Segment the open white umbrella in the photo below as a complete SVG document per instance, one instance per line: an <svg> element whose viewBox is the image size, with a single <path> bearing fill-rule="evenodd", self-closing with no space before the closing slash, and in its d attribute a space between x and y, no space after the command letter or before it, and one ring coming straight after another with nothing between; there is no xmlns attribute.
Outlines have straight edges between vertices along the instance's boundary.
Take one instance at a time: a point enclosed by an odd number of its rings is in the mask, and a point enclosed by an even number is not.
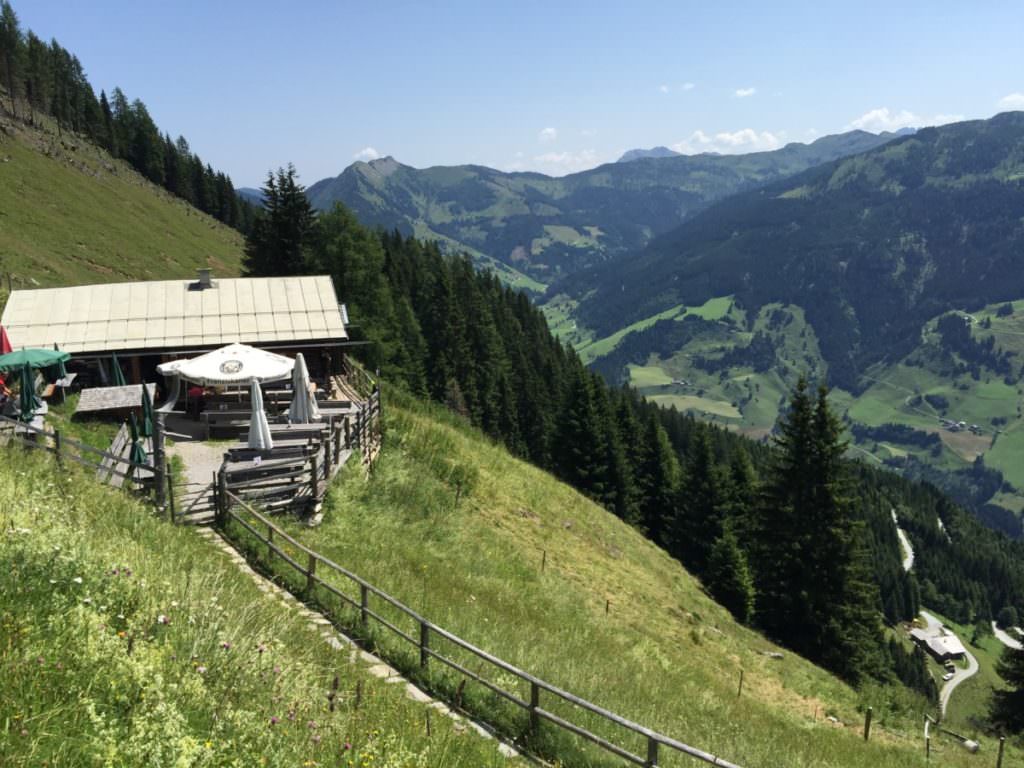
<svg viewBox="0 0 1024 768"><path fill-rule="evenodd" d="M251 416L247 440L247 446L252 449L263 450L273 449L273 442L268 421L263 408L263 401L261 388L258 380L254 378L251 383Z"/></svg>
<svg viewBox="0 0 1024 768"><path fill-rule="evenodd" d="M158 366L158 371L163 375L175 375L203 386L227 386L254 381L262 383L283 380L291 375L295 361L290 358L246 345L234 343L190 359L172 361Z"/></svg>
<svg viewBox="0 0 1024 768"><path fill-rule="evenodd" d="M295 359L295 363L292 374L293 396L288 412L289 423L303 424L321 420L315 396L311 389L308 371L302 353L298 353Z"/></svg>

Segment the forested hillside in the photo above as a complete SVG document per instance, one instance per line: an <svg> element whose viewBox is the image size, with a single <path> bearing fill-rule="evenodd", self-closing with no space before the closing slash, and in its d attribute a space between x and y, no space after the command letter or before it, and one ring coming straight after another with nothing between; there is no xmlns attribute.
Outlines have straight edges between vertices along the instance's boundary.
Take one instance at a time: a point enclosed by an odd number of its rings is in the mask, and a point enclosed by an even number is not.
<svg viewBox="0 0 1024 768"><path fill-rule="evenodd" d="M255 212L251 205L237 196L230 178L225 173L216 171L191 150L183 135L175 139L158 128L141 98L130 99L116 86L109 97L103 89L97 97L81 61L54 40L47 44L31 30L22 31L16 12L8 0L0 1L0 86L4 91L0 98L0 107L11 115L32 125L52 119L59 130L72 132L107 150L113 157L123 159L146 178L229 226L246 232Z"/></svg>
<svg viewBox="0 0 1024 768"><path fill-rule="evenodd" d="M656 241L638 257L592 273L571 284L575 296L589 295L579 306L578 317L601 336L678 304L700 304L715 296L733 296L749 317L772 302L801 306L818 339L832 383L855 392L863 386L859 376L874 362L899 360L917 344L923 323L948 310L975 308L1024 296L1024 275L1019 211L1024 207L1024 113L1016 112L976 121L925 129L857 156L831 162L788 179L726 199Z"/></svg>
<svg viewBox="0 0 1024 768"><path fill-rule="evenodd" d="M809 456L842 453L838 430L825 400L798 393L791 420L795 436L777 452L641 400L632 390L609 388L549 332L542 314L523 295L503 286L495 276L476 272L468 259L445 258L436 247L396 233L376 233L365 228L343 207L315 216L292 169L272 175L265 190L268 204L247 245L247 269L254 274L330 273L370 344L364 360L383 369L386 380L441 402L540 467L546 468L640 529L704 579L708 587L742 619L770 629L776 637L798 644L803 653L855 681L865 675L890 675L901 664L883 659L888 651L868 622L861 654L827 655L824 647L844 647L809 629L824 618L811 600L799 618L785 604L803 589L814 590L804 569L786 573L776 565L822 548L832 553L836 576L823 578L853 611L876 611L893 621L915 615L922 591L935 603L972 618L990 616L1004 605L1024 604L1024 548L988 531L929 488L833 458L826 473L806 463ZM890 513L895 507L937 531L940 516L952 539L934 543L934 557L924 557L916 575L905 574ZM831 499L837 515L819 523L783 511L800 508L804 498ZM820 641L807 646L795 634L803 627ZM800 488L800 482L815 477L824 485ZM807 454L808 441L823 447Z"/></svg>
<svg viewBox="0 0 1024 768"><path fill-rule="evenodd" d="M745 189L797 173L814 165L861 152L891 140L894 134L876 135L859 131L821 138L808 145L794 143L775 151L730 156L714 155L643 157L553 179L538 173L507 173L479 166L413 168L390 158L355 163L335 178L320 180L307 190L314 207L325 212L340 201L368 226L380 226L424 239L439 241L448 253L468 252L488 267L495 261L503 272L512 268L529 279L506 276L520 286L538 292L556 279L585 267L610 260L643 247L651 238L667 231L709 203Z"/></svg>

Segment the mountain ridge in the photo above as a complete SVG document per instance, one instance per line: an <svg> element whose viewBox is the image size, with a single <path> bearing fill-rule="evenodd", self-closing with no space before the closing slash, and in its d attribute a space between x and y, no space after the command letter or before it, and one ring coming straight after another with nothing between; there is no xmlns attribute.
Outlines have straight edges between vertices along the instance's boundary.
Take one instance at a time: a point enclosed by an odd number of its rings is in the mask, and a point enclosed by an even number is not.
<svg viewBox="0 0 1024 768"><path fill-rule="evenodd" d="M821 138L809 144L792 144L775 151L737 155L702 155L636 159L627 163L607 163L592 169L556 178L533 172L505 172L477 165L437 166L417 170L390 157L350 165L338 176L317 181L306 190L313 207L323 211L342 201L363 222L442 242L448 251L467 251L480 262L489 259L522 273L542 287L563 276L636 250L710 203L741 190L780 178L832 159L861 152L891 140L892 136L878 136L860 130Z"/></svg>

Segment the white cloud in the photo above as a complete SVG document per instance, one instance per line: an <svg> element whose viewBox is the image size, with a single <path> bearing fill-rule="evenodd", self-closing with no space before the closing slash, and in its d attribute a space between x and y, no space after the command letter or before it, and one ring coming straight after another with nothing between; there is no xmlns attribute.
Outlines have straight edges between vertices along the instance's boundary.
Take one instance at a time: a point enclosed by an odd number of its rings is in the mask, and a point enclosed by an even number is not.
<svg viewBox="0 0 1024 768"><path fill-rule="evenodd" d="M585 138L591 138L597 135L597 130L595 129L589 128L581 130L580 135Z"/></svg>
<svg viewBox="0 0 1024 768"><path fill-rule="evenodd" d="M687 82L681 85L681 89L684 91L688 91L693 90L696 86L693 82Z"/></svg>
<svg viewBox="0 0 1024 768"><path fill-rule="evenodd" d="M738 98L745 98L754 95L756 92L756 88L752 87L747 88L743 88L735 90L735 96Z"/></svg>
<svg viewBox="0 0 1024 768"><path fill-rule="evenodd" d="M662 84L658 86L658 91L663 94L668 94L671 92L676 91L687 92L693 90L697 86L692 82L687 82L677 85Z"/></svg>
<svg viewBox="0 0 1024 768"><path fill-rule="evenodd" d="M1005 96L998 101L998 107L1003 110L1024 110L1024 93L1020 92L1014 92Z"/></svg>
<svg viewBox="0 0 1024 768"><path fill-rule="evenodd" d="M557 140L558 132L556 128L552 127L545 127L538 133L538 140L542 143L551 143Z"/></svg>
<svg viewBox="0 0 1024 768"><path fill-rule="evenodd" d="M669 85L665 84L661 84L658 88L659 91L664 94L668 94L670 92L670 88Z"/></svg>
<svg viewBox="0 0 1024 768"><path fill-rule="evenodd" d="M382 156L375 148L369 146L362 149L353 155L353 159L357 161L362 161L366 162L378 159Z"/></svg>
<svg viewBox="0 0 1024 768"><path fill-rule="evenodd" d="M884 107L870 110L854 120L847 126L847 130L852 129L858 129L876 133L887 131L894 131L909 127L923 127L940 125L963 120L964 116L953 114L937 114L929 117L916 114L908 110L892 111Z"/></svg>
<svg viewBox="0 0 1024 768"><path fill-rule="evenodd" d="M560 176L585 170L592 168L600 164L601 160L597 152L592 149L584 149L577 152L550 152L532 157L531 169L553 176Z"/></svg>
<svg viewBox="0 0 1024 768"><path fill-rule="evenodd" d="M689 138L671 145L671 149L684 154L695 154L705 152L714 152L728 154L774 150L782 146L785 134L781 132L756 131L750 128L729 132L723 132L708 134L701 130L694 131Z"/></svg>

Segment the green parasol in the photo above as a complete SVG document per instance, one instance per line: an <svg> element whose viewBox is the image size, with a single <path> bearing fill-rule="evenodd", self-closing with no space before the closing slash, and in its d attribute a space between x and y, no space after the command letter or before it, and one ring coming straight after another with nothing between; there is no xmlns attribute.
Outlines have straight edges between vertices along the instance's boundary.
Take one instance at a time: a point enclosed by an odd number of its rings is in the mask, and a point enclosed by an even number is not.
<svg viewBox="0 0 1024 768"><path fill-rule="evenodd" d="M149 392L147 383L143 382L142 389L142 419L140 427L140 433L143 437L152 438L154 433L154 425L153 404Z"/></svg>
<svg viewBox="0 0 1024 768"><path fill-rule="evenodd" d="M35 390L34 378L32 374L32 367L27 363L21 368L21 376L19 402L19 417L21 421L28 422L32 421L35 411L41 407L41 402L36 395Z"/></svg>
<svg viewBox="0 0 1024 768"><path fill-rule="evenodd" d="M129 426L132 440L132 444L129 456L129 460L133 465L144 466L148 465L148 458L144 447L141 442L139 430L134 413L129 413Z"/></svg>
<svg viewBox="0 0 1024 768"><path fill-rule="evenodd" d="M67 379L67 373L66 368L64 364L65 361L63 357L58 360L57 364L59 376L57 377L60 379ZM59 347L55 341L54 346L54 352L60 353Z"/></svg>
<svg viewBox="0 0 1024 768"><path fill-rule="evenodd" d="M33 368L45 368L67 360L71 357L68 353L60 351L41 348L26 348L0 356L0 370L11 370L28 365Z"/></svg>
<svg viewBox="0 0 1024 768"><path fill-rule="evenodd" d="M116 352L112 353L111 365L112 367L112 386L126 386L127 383L121 368Z"/></svg>

